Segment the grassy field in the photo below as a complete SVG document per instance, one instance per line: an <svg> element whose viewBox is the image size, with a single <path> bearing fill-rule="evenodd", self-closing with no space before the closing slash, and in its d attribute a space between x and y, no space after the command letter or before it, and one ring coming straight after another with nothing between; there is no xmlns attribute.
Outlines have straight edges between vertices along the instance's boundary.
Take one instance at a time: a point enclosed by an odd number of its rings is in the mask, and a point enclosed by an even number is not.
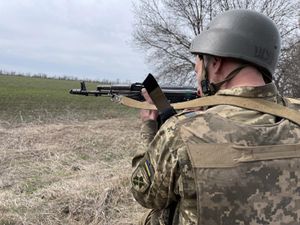
<svg viewBox="0 0 300 225"><path fill-rule="evenodd" d="M77 120L81 121L93 119L106 118L127 117L131 115L135 115L137 111L112 103L109 97L95 97L77 96L69 94L70 89L81 87L79 81L50 79L18 76L8 76L0 75L0 120L4 121L8 124L15 124L33 122L51 122L56 121ZM87 82L87 87L92 90L96 88L96 83Z"/></svg>
<svg viewBox="0 0 300 225"><path fill-rule="evenodd" d="M131 195L129 182L131 170L131 158L139 147L139 121L136 111L111 103L108 98L77 96L68 95L68 90L72 88L78 88L80 82L72 81L10 76L0 76L0 101L1 106L0 125L0 225L81 225L85 224L118 225L135 225L145 210L136 203ZM96 84L89 83L87 87L94 88Z"/></svg>

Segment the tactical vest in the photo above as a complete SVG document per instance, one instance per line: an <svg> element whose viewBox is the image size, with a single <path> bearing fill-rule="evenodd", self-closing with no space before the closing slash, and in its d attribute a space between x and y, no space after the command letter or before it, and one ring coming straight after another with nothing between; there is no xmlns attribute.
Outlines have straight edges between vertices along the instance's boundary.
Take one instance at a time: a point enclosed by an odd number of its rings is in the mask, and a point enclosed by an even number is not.
<svg viewBox="0 0 300 225"><path fill-rule="evenodd" d="M187 147L188 153L194 172L197 195L197 203L198 225L235 225L300 224L300 125L293 123L286 119L281 120L273 125L247 125L233 122L208 113L203 118L212 123L213 129L220 127L218 137L206 136L201 127L190 130L188 126L181 129L181 135ZM300 110L300 105L292 104L293 100L288 100L290 108Z"/></svg>

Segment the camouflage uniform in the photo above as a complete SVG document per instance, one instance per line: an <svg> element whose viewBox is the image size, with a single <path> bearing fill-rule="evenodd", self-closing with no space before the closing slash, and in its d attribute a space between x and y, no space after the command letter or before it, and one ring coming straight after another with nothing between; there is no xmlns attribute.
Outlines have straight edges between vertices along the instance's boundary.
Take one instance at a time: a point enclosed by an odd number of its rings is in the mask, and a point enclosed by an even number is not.
<svg viewBox="0 0 300 225"><path fill-rule="evenodd" d="M168 207L175 202L177 205L172 224L188 225L193 224L217 225L221 224L230 225L242 224L246 225L259 224L300 224L300 159L291 155L282 157L286 145L295 145L299 153L300 133L299 126L287 120L255 111L227 105L219 105L203 111L196 111L181 113L169 119L159 130L149 145L146 152L138 153L133 160L134 171L131 179L133 195L138 202L147 208L162 210L155 216L160 215L160 224L167 223ZM275 86L271 83L261 87L243 87L221 90L216 95L225 95L261 98L281 104L288 104L278 94ZM271 145L275 145L281 147L279 152L277 148L271 152L263 149ZM152 133L145 138L150 141L154 135L153 128ZM300 109L300 105L292 104L293 108ZM256 145L262 148L255 149Z"/></svg>

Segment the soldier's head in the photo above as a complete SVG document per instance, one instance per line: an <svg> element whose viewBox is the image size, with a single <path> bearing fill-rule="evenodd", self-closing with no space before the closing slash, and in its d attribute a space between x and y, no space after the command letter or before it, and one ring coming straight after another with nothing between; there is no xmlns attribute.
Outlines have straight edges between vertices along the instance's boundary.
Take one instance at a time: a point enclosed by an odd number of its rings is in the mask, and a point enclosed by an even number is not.
<svg viewBox="0 0 300 225"><path fill-rule="evenodd" d="M214 94L218 89L222 85L230 80L243 69L247 67L255 68L262 75L265 82L271 82L274 72L276 68L280 51L280 36L275 24L271 19L260 13L249 10L231 10L223 13L214 18L209 25L207 30L200 33L192 42L190 48L191 53L196 54L196 66L195 70L202 71L201 77L203 90L207 94ZM238 65L224 79L219 85L213 85L214 80L210 78L208 69L210 64L219 60L222 62L228 62L232 65ZM217 89L215 90L204 90L206 89Z"/></svg>

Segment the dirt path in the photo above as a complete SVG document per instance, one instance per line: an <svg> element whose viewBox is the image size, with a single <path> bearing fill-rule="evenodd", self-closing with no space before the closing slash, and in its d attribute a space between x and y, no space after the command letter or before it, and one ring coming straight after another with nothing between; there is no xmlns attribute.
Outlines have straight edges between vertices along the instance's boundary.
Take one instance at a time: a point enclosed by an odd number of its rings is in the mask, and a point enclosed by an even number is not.
<svg viewBox="0 0 300 225"><path fill-rule="evenodd" d="M16 224L32 225L41 224L70 224L112 224L116 225L127 224L136 224L143 211L131 196L129 188L129 178L131 171L131 159L138 146L139 125L135 119L122 120L118 119L89 121L82 123L55 124L41 125L29 125L6 129L0 127L0 223L9 225Z"/></svg>

